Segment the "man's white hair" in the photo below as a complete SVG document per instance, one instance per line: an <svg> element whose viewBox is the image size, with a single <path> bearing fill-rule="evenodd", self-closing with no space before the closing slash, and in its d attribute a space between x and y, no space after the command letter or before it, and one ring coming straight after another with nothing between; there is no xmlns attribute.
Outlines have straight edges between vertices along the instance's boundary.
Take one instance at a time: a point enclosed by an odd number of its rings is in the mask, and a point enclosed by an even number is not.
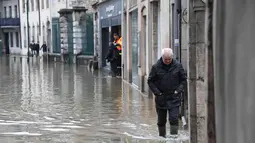
<svg viewBox="0 0 255 143"><path fill-rule="evenodd" d="M161 54L162 57L168 57L173 58L173 52L171 48L163 48Z"/></svg>

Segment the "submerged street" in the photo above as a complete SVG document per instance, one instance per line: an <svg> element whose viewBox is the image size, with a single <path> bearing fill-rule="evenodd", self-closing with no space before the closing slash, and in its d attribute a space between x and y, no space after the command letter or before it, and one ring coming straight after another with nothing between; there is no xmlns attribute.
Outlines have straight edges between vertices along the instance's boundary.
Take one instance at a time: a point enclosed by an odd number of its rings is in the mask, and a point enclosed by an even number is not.
<svg viewBox="0 0 255 143"><path fill-rule="evenodd" d="M28 63L25 57L10 58L2 57L0 60L0 142L7 143L25 142L48 143L50 142L55 143L65 142L70 143L101 143L105 142L114 143L131 143L135 142L154 143L161 142L176 143L187 142L188 138L187 131L182 130L179 139L165 139L158 137L155 108L154 99L142 95L119 78L111 78L108 72L98 71L91 71L85 66L80 66L57 63L47 63L40 59L35 58ZM169 134L169 124L167 133Z"/></svg>

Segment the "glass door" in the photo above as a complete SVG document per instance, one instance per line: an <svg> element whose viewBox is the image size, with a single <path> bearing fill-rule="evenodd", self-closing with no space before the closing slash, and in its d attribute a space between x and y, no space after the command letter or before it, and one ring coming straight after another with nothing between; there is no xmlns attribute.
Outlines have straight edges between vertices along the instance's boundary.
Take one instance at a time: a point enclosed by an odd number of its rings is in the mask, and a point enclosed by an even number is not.
<svg viewBox="0 0 255 143"><path fill-rule="evenodd" d="M132 81L134 85L138 86L139 79L138 74L138 11L136 10L134 11L133 11L131 16L132 18L132 29L131 27L132 31Z"/></svg>

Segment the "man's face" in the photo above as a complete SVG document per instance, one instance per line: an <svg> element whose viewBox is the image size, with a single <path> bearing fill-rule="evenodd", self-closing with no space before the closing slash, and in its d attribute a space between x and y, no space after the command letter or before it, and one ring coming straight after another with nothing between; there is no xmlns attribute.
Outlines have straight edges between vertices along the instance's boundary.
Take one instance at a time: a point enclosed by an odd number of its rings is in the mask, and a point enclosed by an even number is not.
<svg viewBox="0 0 255 143"><path fill-rule="evenodd" d="M115 35L114 34L114 39L117 40L119 39L119 36Z"/></svg>
<svg viewBox="0 0 255 143"><path fill-rule="evenodd" d="M171 64L172 60L173 59L169 56L162 56L163 63L167 65Z"/></svg>

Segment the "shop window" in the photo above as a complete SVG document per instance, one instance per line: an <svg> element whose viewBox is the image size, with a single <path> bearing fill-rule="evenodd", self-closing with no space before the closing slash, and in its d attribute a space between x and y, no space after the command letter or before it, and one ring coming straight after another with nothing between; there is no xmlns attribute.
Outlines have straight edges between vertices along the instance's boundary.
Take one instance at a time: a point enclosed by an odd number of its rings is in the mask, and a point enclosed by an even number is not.
<svg viewBox="0 0 255 143"><path fill-rule="evenodd" d="M9 6L9 18L12 18L12 6Z"/></svg>
<svg viewBox="0 0 255 143"><path fill-rule="evenodd" d="M44 0L41 0L41 8L44 9Z"/></svg>
<svg viewBox="0 0 255 143"><path fill-rule="evenodd" d="M16 4L15 7L15 18L18 18L18 9Z"/></svg>
<svg viewBox="0 0 255 143"><path fill-rule="evenodd" d="M10 32L10 47L13 47L13 34L14 33Z"/></svg>
<svg viewBox="0 0 255 143"><path fill-rule="evenodd" d="M31 10L34 11L34 0L31 0Z"/></svg>
<svg viewBox="0 0 255 143"><path fill-rule="evenodd" d="M19 33L17 32L15 32L16 36L15 34L16 38L16 47L19 47Z"/></svg>

